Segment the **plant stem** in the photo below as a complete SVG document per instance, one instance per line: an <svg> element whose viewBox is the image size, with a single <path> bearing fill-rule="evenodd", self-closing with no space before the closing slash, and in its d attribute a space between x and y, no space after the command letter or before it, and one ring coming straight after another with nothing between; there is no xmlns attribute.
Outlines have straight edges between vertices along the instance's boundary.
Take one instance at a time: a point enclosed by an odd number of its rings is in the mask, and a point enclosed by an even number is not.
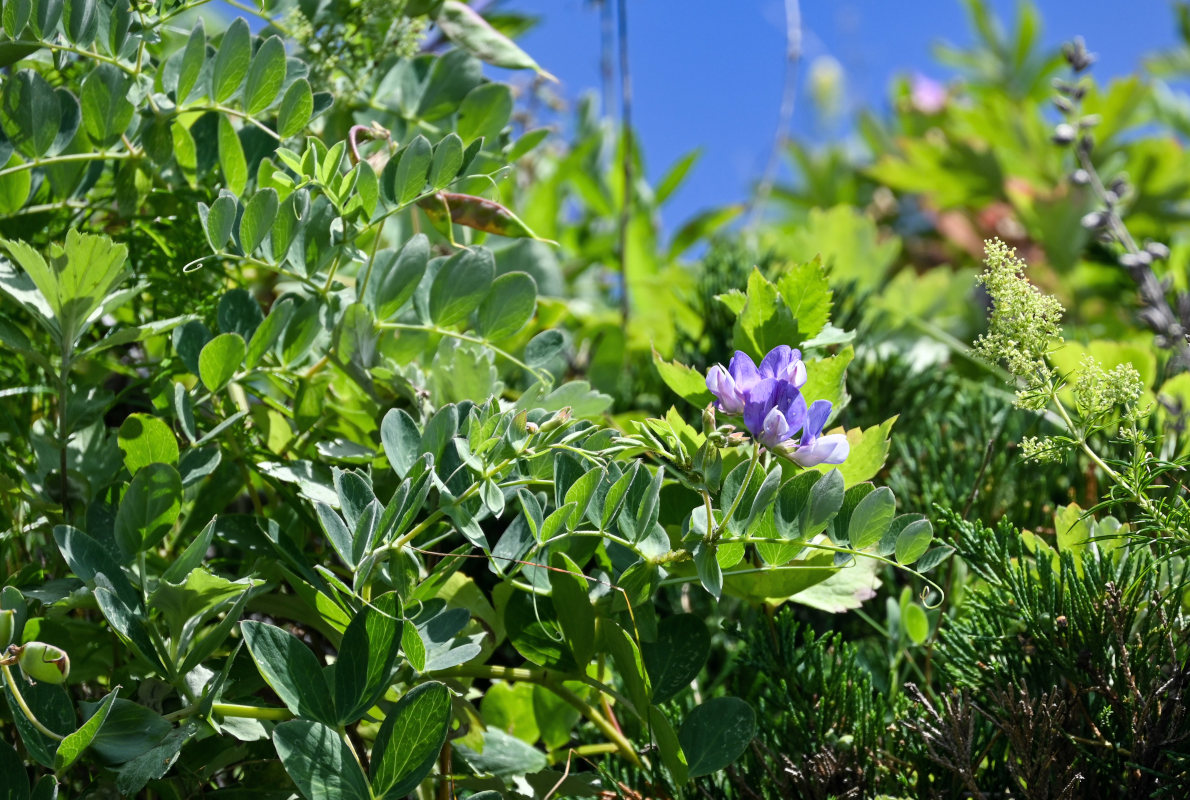
<svg viewBox="0 0 1190 800"><path fill-rule="evenodd" d="M0 664L6 682L19 708L35 729L44 735L56 741L62 741L64 737L54 732L41 723L26 703L18 687L17 682L7 664Z"/></svg>
<svg viewBox="0 0 1190 800"><path fill-rule="evenodd" d="M739 492L734 499L719 526L715 529L712 524L713 520L707 519L708 541L715 542L722 536L729 522L738 508L753 476L760 459L761 449L759 445L755 445L750 463Z"/></svg>
<svg viewBox="0 0 1190 800"><path fill-rule="evenodd" d="M520 668L480 665L464 665L434 673L434 677L449 677L495 679L535 683L547 689L579 711L603 733L624 758L638 768L643 765L633 745L619 730L616 726L590 704L561 684L546 671Z"/></svg>

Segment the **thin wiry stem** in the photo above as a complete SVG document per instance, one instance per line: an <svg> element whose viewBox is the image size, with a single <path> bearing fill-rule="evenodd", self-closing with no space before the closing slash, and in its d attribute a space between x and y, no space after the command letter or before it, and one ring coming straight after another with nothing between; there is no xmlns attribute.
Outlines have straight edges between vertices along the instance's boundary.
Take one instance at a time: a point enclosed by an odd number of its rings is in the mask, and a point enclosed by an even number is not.
<svg viewBox="0 0 1190 800"><path fill-rule="evenodd" d="M785 0L786 34L786 55L784 67L784 79L781 104L773 144L760 182L750 204L747 227L751 228L757 221L772 192L780 162L781 155L788 140L796 103L799 69L802 52L802 30L799 0Z"/></svg>

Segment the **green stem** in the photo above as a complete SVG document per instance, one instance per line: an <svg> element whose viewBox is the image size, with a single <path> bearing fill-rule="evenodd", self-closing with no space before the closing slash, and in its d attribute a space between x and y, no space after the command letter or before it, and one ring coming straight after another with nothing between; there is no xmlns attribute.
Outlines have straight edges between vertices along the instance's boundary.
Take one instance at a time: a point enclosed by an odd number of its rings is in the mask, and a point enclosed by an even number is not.
<svg viewBox="0 0 1190 800"><path fill-rule="evenodd" d="M741 503L753 476L760 459L761 449L759 445L755 445L750 463L739 492L724 516L721 524L717 527L713 527L713 518L707 518L707 540L712 543L718 541L724 532L728 523L732 518Z"/></svg>
<svg viewBox="0 0 1190 800"><path fill-rule="evenodd" d="M9 668L8 664L0 664L6 682L19 708L35 729L44 735L56 741L62 741L64 737L54 732L41 723L26 703Z"/></svg>
<svg viewBox="0 0 1190 800"><path fill-rule="evenodd" d="M131 152L109 152L97 152L70 154L48 157L37 157L13 166L0 169L0 178L23 171L43 166L65 163L112 160L124 160L134 157Z"/></svg>
<svg viewBox="0 0 1190 800"><path fill-rule="evenodd" d="M287 721L295 718L294 714L284 708L265 707L236 704L214 703L211 708L211 712L224 717L229 717L276 721ZM200 704L193 704L164 716L165 720L173 721L195 715L200 709Z"/></svg>
<svg viewBox="0 0 1190 800"><path fill-rule="evenodd" d="M622 756L635 766L639 767L643 765L632 743L621 733L617 727L592 706L572 691L559 683L544 670L482 665L463 665L450 669L434 673L434 677L447 677L495 679L530 682L542 686L579 711L607 737Z"/></svg>
<svg viewBox="0 0 1190 800"><path fill-rule="evenodd" d="M422 325L406 323L382 322L378 325L381 329L404 330L410 330L436 334L483 346L532 375L538 380L546 384L552 384L553 380L549 374L533 367L506 351L483 339L432 325Z"/></svg>

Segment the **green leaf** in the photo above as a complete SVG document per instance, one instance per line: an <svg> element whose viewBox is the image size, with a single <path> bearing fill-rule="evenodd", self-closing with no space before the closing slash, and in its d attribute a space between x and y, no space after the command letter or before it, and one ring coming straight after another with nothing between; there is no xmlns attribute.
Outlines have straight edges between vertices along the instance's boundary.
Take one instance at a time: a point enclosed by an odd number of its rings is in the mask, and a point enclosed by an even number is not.
<svg viewBox="0 0 1190 800"><path fill-rule="evenodd" d="M895 498L889 487L880 487L863 498L852 512L848 528L847 535L850 546L857 550L863 550L879 542L892 523L895 512Z"/></svg>
<svg viewBox="0 0 1190 800"><path fill-rule="evenodd" d="M220 167L222 171L226 188L235 196L241 195L247 182L248 170L244 151L238 134L228 117L220 115L218 119L217 141Z"/></svg>
<svg viewBox="0 0 1190 800"><path fill-rule="evenodd" d="M587 580L578 565L564 554L558 553L551 558L553 569L547 573L552 595L563 634L579 665L586 665L594 655L595 635L595 610L589 597Z"/></svg>
<svg viewBox="0 0 1190 800"><path fill-rule="evenodd" d="M844 496L844 481L838 470L831 470L814 484L810 491L809 499L799 521L801 537L808 539L822 532L842 507Z"/></svg>
<svg viewBox="0 0 1190 800"><path fill-rule="evenodd" d="M524 51L511 40L496 30L474 10L459 0L445 0L435 22L445 36L455 44L490 64L509 69L533 69L549 79L554 80L553 76L546 72Z"/></svg>
<svg viewBox="0 0 1190 800"><path fill-rule="evenodd" d="M432 146L424 136L419 135L400 153L398 165L393 175L393 182L389 191L396 205L401 206L406 205L423 193L427 179L427 175L432 161Z"/></svg>
<svg viewBox="0 0 1190 800"><path fill-rule="evenodd" d="M666 362L654 348L653 352L653 362L661 377L668 387L681 397L697 407L705 407L713 398L706 385L706 377L701 373L677 361Z"/></svg>
<svg viewBox="0 0 1190 800"><path fill-rule="evenodd" d="M750 355L757 361L778 345L796 343L798 330L790 310L778 293L776 286L767 280L755 267L748 279L746 302L735 323L733 334L734 346ZM803 388L803 394L809 402L820 397Z"/></svg>
<svg viewBox="0 0 1190 800"><path fill-rule="evenodd" d="M375 739L371 769L373 791L378 800L396 800L414 791L431 771L446 740L451 720L451 694L445 685L437 682L427 682L412 689L403 697L386 717Z"/></svg>
<svg viewBox="0 0 1190 800"><path fill-rule="evenodd" d="M896 540L895 552L896 560L903 565L910 565L924 554L929 548L932 538L932 526L928 519L920 519L912 522L901 531Z"/></svg>
<svg viewBox="0 0 1190 800"><path fill-rule="evenodd" d="M128 559L143 551L153 548L170 532L180 513L182 498L182 487L180 475L173 466L161 463L153 463L139 469L120 503L115 520L115 539L123 555Z"/></svg>
<svg viewBox="0 0 1190 800"><path fill-rule="evenodd" d="M470 250L463 250L450 257L441 267L430 288L429 305L430 318L436 325L444 327L459 323L478 307L492 286L495 272L495 261L492 253L484 247Z"/></svg>
<svg viewBox="0 0 1190 800"><path fill-rule="evenodd" d="M507 604L504 613L505 631L515 649L528 660L547 669L570 672L578 669L578 663L563 633L554 608L554 603L548 598L515 591Z"/></svg>
<svg viewBox="0 0 1190 800"><path fill-rule="evenodd" d="M66 34L72 43L80 47L85 48L92 42L98 29L99 17L96 0L66 0L64 9Z"/></svg>
<svg viewBox="0 0 1190 800"><path fill-rule="evenodd" d="M240 246L245 255L251 255L270 232L277 215L279 204L278 195L273 188L265 188L255 193L245 206L239 227Z"/></svg>
<svg viewBox="0 0 1190 800"><path fill-rule="evenodd" d="M286 90L278 110L277 132L282 139L287 139L296 135L303 131L309 122L314 110L314 103L311 87L306 78L298 78Z"/></svg>
<svg viewBox="0 0 1190 800"><path fill-rule="evenodd" d="M202 564L214 536L216 517L212 519L184 550L182 554L176 557L161 575L161 580L179 583L193 570Z"/></svg>
<svg viewBox="0 0 1190 800"><path fill-rule="evenodd" d="M882 423L863 430L856 428L845 432L850 446L850 452L843 464L835 466L829 465L819 465L816 469L823 472L838 468L844 478L845 484L849 487L871 479L877 475L884 466L890 446L889 433L897 417L891 417Z"/></svg>
<svg viewBox="0 0 1190 800"><path fill-rule="evenodd" d="M59 743L54 759L54 770L60 774L72 766L92 742L106 719L117 696L117 690L114 690L104 697L95 713L79 728L67 736Z"/></svg>
<svg viewBox="0 0 1190 800"><path fill-rule="evenodd" d="M573 530L584 516L605 473L601 467L594 467L577 480L567 489L564 500L564 505L575 504L575 509L567 522L568 529Z"/></svg>
<svg viewBox="0 0 1190 800"><path fill-rule="evenodd" d="M46 154L58 135L61 122L61 105L54 90L41 74L31 69L22 69L8 81L3 97L2 116L4 133L27 155L37 157Z"/></svg>
<svg viewBox="0 0 1190 800"><path fill-rule="evenodd" d="M426 667L426 647L419 634L416 626L410 622L406 621L403 626L401 637L401 650L412 667L419 672L424 672Z"/></svg>
<svg viewBox="0 0 1190 800"><path fill-rule="evenodd" d="M22 696L29 708L45 727L64 736L74 729L76 722L75 712L69 695L63 686L43 683L21 686ZM7 688L4 692L10 712L9 718L28 754L32 759L46 767L52 769L54 764L54 753L58 743L35 729L13 699L13 695ZM14 734L7 733L1 751L7 744L7 739Z"/></svg>
<svg viewBox="0 0 1190 800"><path fill-rule="evenodd" d="M297 715L334 725L336 720L331 693L317 659L311 651L295 637L275 626L255 621L242 621L241 628L244 640L261 674L291 712Z"/></svg>
<svg viewBox="0 0 1190 800"><path fill-rule="evenodd" d="M372 800L366 777L344 740L331 727L306 719L299 719L278 724L273 732L273 744L285 769L303 795L310 800Z"/></svg>
<svg viewBox="0 0 1190 800"><path fill-rule="evenodd" d="M63 10L63 0L36 0L30 22L30 26L36 36L40 39L53 39L53 31L57 26L61 18Z"/></svg>
<svg viewBox="0 0 1190 800"><path fill-rule="evenodd" d="M827 274L818 258L809 262L795 265L778 279L777 286L779 293L795 319L798 333L797 343L812 339L820 333L829 321L832 302L832 294Z"/></svg>
<svg viewBox="0 0 1190 800"><path fill-rule="evenodd" d="M198 731L198 724L190 721L170 731L151 748L119 767L116 783L116 790L124 796L135 796L151 780L160 779L172 768L178 757L182 748Z"/></svg>
<svg viewBox="0 0 1190 800"><path fill-rule="evenodd" d="M0 177L0 214L8 215L20 210L24 207L32 187L32 170L24 169ZM25 163L23 159L14 152L3 168L12 169Z"/></svg>
<svg viewBox="0 0 1190 800"><path fill-rule="evenodd" d="M561 332L550 328L538 334L529 341L525 348L524 359L529 366L537 368L546 366L563 352L565 345L565 338Z"/></svg>
<svg viewBox="0 0 1190 800"><path fill-rule="evenodd" d="M202 202L198 204L199 217L212 250L216 252L222 252L231 236L236 217L237 207L235 196L226 190L222 190L219 196L208 209Z"/></svg>
<svg viewBox="0 0 1190 800"><path fill-rule="evenodd" d="M376 598L352 619L345 632L339 649L334 676L335 704L340 725L353 724L378 702L388 688L401 645L401 633L404 623L400 616L401 610L396 593L388 593Z"/></svg>
<svg viewBox="0 0 1190 800"><path fill-rule="evenodd" d="M199 374L204 386L213 393L223 389L242 366L248 348L243 338L238 333L224 333L215 337L203 347L199 357Z"/></svg>
<svg viewBox="0 0 1190 800"><path fill-rule="evenodd" d="M28 23L32 12L32 0L10 0L3 5L2 20L3 28L9 39L15 40L19 38L25 27Z"/></svg>
<svg viewBox="0 0 1190 800"><path fill-rule="evenodd" d="M211 73L210 96L215 103L222 104L232 96L240 87L248 71L252 55L251 34L248 24L241 16L234 20L225 33L215 57Z"/></svg>
<svg viewBox="0 0 1190 800"><path fill-rule="evenodd" d="M202 18L197 17L180 60L175 99L178 104L185 103L198 80L206 57L206 41L205 30Z"/></svg>
<svg viewBox="0 0 1190 800"><path fill-rule="evenodd" d="M134 413L129 415L121 425L117 439L119 447L124 453L124 463L130 474L134 475L143 467L153 463L177 464L179 457L179 449L176 438L169 426L159 418L144 413Z"/></svg>
<svg viewBox="0 0 1190 800"><path fill-rule="evenodd" d="M690 779L713 773L730 765L742 754L756 734L756 723L755 712L747 703L739 698L730 696L713 698L694 708L683 721L677 735L687 759Z"/></svg>
<svg viewBox="0 0 1190 800"><path fill-rule="evenodd" d="M399 478L404 479L421 453L422 434L413 419L402 409L393 408L387 413L381 422L381 439L385 454L392 468Z"/></svg>
<svg viewBox="0 0 1190 800"><path fill-rule="evenodd" d="M90 72L83 83L80 92L80 100L83 126L94 145L101 148L110 146L120 139L132 119L135 109L127 98L130 83L125 73L113 64L101 63Z"/></svg>
<svg viewBox="0 0 1190 800"><path fill-rule="evenodd" d="M500 83L486 83L472 89L463 100L458 112L457 131L463 142L468 144L480 138L495 142L510 119L513 107L511 92L507 85Z"/></svg>
<svg viewBox="0 0 1190 800"><path fill-rule="evenodd" d="M701 584L711 595L717 599L721 596L723 587L723 575L721 566L718 560L717 546L709 544L704 540L700 540L694 549L694 558L696 570Z"/></svg>
<svg viewBox="0 0 1190 800"><path fill-rule="evenodd" d="M286 56L284 46L280 38L276 36L272 36L264 41L252 58L243 94L243 107L247 113L255 115L265 110L275 101L283 83L286 73Z"/></svg>
<svg viewBox="0 0 1190 800"><path fill-rule="evenodd" d="M498 341L519 332L532 317L536 309L537 287L532 277L522 272L508 272L496 278L478 310L477 330L490 341Z"/></svg>
<svg viewBox="0 0 1190 800"><path fill-rule="evenodd" d="M915 603L907 603L902 607L901 620L902 626L906 634L915 644L922 645L929 636L930 625L927 615L923 608Z"/></svg>
<svg viewBox="0 0 1190 800"><path fill-rule="evenodd" d="M641 642L641 650L652 688L651 703L658 705L666 703L684 689L698 676L710 653L711 639L706 623L696 614L678 614L661 619L656 640Z"/></svg>
<svg viewBox="0 0 1190 800"><path fill-rule="evenodd" d="M27 773L21 758L7 741L0 744L0 800L30 800L30 790Z"/></svg>
<svg viewBox="0 0 1190 800"><path fill-rule="evenodd" d="M423 234L417 234L408 240L400 251L384 250L378 252L374 261L371 282L365 288L365 297L372 297L372 306L379 320L391 319L413 296L425 273L430 256L430 246L428 238Z"/></svg>
<svg viewBox="0 0 1190 800"><path fill-rule="evenodd" d="M450 184L456 177L463 163L463 143L458 134L451 132L437 143L434 149L433 158L429 174L429 182L433 190L439 190Z"/></svg>

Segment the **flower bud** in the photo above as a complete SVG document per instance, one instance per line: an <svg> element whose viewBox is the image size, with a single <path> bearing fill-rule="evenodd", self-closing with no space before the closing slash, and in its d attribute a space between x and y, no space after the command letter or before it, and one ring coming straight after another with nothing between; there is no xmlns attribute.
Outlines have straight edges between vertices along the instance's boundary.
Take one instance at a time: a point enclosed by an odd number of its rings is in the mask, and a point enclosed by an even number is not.
<svg viewBox="0 0 1190 800"><path fill-rule="evenodd" d="M34 680L50 684L61 684L65 682L70 670L69 657L65 651L55 646L35 641L24 645L21 650L18 663L21 669L26 675Z"/></svg>
<svg viewBox="0 0 1190 800"><path fill-rule="evenodd" d="M1156 242L1147 242L1144 249L1156 260L1163 260L1168 259L1170 255L1170 251L1168 247L1162 243Z"/></svg>
<svg viewBox="0 0 1190 800"><path fill-rule="evenodd" d="M702 410L702 430L705 432L712 432L717 426L716 416L714 404L710 403Z"/></svg>
<svg viewBox="0 0 1190 800"><path fill-rule="evenodd" d="M0 651L4 650L12 640L14 632L16 612L11 609L0 609Z"/></svg>
<svg viewBox="0 0 1190 800"><path fill-rule="evenodd" d="M1094 211L1083 216L1080 221L1081 226L1088 230L1095 230L1103 227L1106 222L1105 216L1102 212Z"/></svg>
<svg viewBox="0 0 1190 800"><path fill-rule="evenodd" d="M1090 175L1085 169L1079 168L1072 173L1070 177L1071 181L1077 185L1086 185L1090 180Z"/></svg>
<svg viewBox="0 0 1190 800"><path fill-rule="evenodd" d="M539 430L544 433L554 430L560 427L570 420L572 415L572 411L571 407L567 406L555 413L552 417L541 424Z"/></svg>
<svg viewBox="0 0 1190 800"><path fill-rule="evenodd" d="M1054 129L1051 139L1055 144L1064 145L1068 145L1073 142L1076 136L1076 131L1074 127L1067 123L1059 123Z"/></svg>

